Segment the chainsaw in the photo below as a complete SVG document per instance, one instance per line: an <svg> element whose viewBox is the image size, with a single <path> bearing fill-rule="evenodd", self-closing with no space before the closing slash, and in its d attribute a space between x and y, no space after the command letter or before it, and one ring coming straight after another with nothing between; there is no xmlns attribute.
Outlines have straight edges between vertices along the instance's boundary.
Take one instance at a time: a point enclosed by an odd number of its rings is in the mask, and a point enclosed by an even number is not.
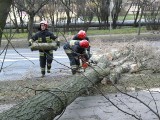
<svg viewBox="0 0 160 120"><path fill-rule="evenodd" d="M85 69L88 68L89 64L88 60L86 59L85 55L80 55L79 58L81 61L82 67L85 73Z"/></svg>

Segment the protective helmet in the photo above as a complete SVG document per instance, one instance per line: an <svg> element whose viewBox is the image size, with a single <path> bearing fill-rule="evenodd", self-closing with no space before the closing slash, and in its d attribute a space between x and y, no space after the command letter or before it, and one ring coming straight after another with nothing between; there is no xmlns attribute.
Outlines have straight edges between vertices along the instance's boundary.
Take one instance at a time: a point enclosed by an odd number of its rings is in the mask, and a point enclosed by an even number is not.
<svg viewBox="0 0 160 120"><path fill-rule="evenodd" d="M48 28L48 24L47 21L42 21L41 20L40 25L43 24L45 25L46 29Z"/></svg>
<svg viewBox="0 0 160 120"><path fill-rule="evenodd" d="M78 38L83 39L86 37L86 32L82 30L81 29L78 33Z"/></svg>
<svg viewBox="0 0 160 120"><path fill-rule="evenodd" d="M89 42L87 40L83 40L79 42L80 47L84 48L88 48L89 46Z"/></svg>

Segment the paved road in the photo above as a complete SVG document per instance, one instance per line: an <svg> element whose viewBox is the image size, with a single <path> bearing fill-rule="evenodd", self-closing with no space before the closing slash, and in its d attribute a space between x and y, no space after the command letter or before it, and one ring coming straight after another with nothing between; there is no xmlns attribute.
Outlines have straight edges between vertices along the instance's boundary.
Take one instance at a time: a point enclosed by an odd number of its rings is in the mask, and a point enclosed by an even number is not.
<svg viewBox="0 0 160 120"><path fill-rule="evenodd" d="M27 76L29 73L33 74L39 74L35 76L40 76L39 56L39 55L38 51L33 51L33 52L28 48L24 48L26 49L15 49L19 52L17 53L16 51L12 49L8 49L5 60L3 66L2 71L1 69L0 75L1 81L4 80L20 80ZM61 48L54 52L54 59L68 66L69 66L69 61L64 51L61 46ZM51 70L53 73L60 69L68 69L63 66L54 61L53 61L52 65L52 69ZM6 53L4 53L0 55L0 65L1 67L4 59L4 54ZM20 53L21 55L17 54ZM24 56L21 56L22 55Z"/></svg>
<svg viewBox="0 0 160 120"><path fill-rule="evenodd" d="M107 100L102 96L90 96L86 97L80 97L75 100L72 104L68 106L66 110L62 116L59 120L137 120L136 118L130 115L124 113L119 110L115 107ZM143 104L135 99L132 98L123 94L111 94L105 96L110 99L113 103L121 109L129 113L134 115L140 119L138 120L159 120L155 114L154 115L152 111ZM155 100L156 101L154 101L150 93L146 91L144 91L129 93L131 95L136 97L140 99L145 103L152 109L157 112L156 107L158 107L158 111L160 111L160 96L158 91L156 90L158 92L153 92L152 94ZM153 102L156 102L157 105L155 105L155 103Z"/></svg>

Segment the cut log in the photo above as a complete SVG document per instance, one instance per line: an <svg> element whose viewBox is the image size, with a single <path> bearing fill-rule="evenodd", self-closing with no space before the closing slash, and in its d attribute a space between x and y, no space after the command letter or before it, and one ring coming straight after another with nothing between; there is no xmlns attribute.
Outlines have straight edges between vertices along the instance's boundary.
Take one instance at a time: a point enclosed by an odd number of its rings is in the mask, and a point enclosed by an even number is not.
<svg viewBox="0 0 160 120"><path fill-rule="evenodd" d="M52 43L32 43L32 47L31 45L30 47L32 51L39 50L43 50L41 51L46 50L55 50L55 52L58 48L57 44L54 42Z"/></svg>

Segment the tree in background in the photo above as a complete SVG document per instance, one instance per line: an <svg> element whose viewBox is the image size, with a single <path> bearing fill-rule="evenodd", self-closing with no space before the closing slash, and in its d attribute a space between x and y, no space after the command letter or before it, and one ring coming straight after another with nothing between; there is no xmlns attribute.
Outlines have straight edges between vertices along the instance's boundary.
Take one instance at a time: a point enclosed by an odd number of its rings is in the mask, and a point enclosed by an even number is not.
<svg viewBox="0 0 160 120"><path fill-rule="evenodd" d="M157 23L160 23L160 1L150 0L149 1L145 0L144 15L145 22L148 24L146 26L148 30L159 30L160 29L160 25Z"/></svg>
<svg viewBox="0 0 160 120"><path fill-rule="evenodd" d="M12 3L12 0L0 0L0 45L1 47L1 42L3 30L5 26L7 17L10 10L10 7Z"/></svg>
<svg viewBox="0 0 160 120"><path fill-rule="evenodd" d="M58 13L60 7L61 9L60 1L58 0L49 0L48 4L47 4L39 11L37 15L39 16L41 20L45 19L46 21L47 19L50 24L51 22L51 30L52 32L55 31L55 27L54 27L56 23L55 24L56 20L57 18L58 20L58 16L56 16Z"/></svg>
<svg viewBox="0 0 160 120"><path fill-rule="evenodd" d="M76 8L77 16L77 18L81 19L81 22L82 20L84 24L83 27L79 28L84 30L87 31L90 25L92 20L93 20L94 15L93 8L94 7L92 1L83 0L83 2L79 0L76 1L76 6L77 10Z"/></svg>
<svg viewBox="0 0 160 120"><path fill-rule="evenodd" d="M114 6L113 5L112 15L112 19L113 23L112 28L115 29L116 29L117 25L117 22L119 14L121 10L122 4L122 0L113 0Z"/></svg>
<svg viewBox="0 0 160 120"><path fill-rule="evenodd" d="M74 0L60 0L60 2L61 2L63 7L62 7L65 12L66 16L66 26L64 26L67 32L68 30L69 32L69 25L71 22L71 13L73 13L73 4ZM64 15L64 17L65 17L65 16Z"/></svg>
<svg viewBox="0 0 160 120"><path fill-rule="evenodd" d="M14 3L15 1L15 5L17 8L18 9L22 11L25 11L29 16L28 31L29 29L28 38L29 39L30 39L32 35L33 31L33 27L34 19L35 16L42 7L46 5L49 0L15 0Z"/></svg>
<svg viewBox="0 0 160 120"><path fill-rule="evenodd" d="M14 24L16 31L14 32L19 33L20 33L18 25L17 15L18 11L14 6L15 6L14 3L15 2L12 2L11 9L9 13L9 17L13 24ZM13 13L13 17L12 19L12 15Z"/></svg>

